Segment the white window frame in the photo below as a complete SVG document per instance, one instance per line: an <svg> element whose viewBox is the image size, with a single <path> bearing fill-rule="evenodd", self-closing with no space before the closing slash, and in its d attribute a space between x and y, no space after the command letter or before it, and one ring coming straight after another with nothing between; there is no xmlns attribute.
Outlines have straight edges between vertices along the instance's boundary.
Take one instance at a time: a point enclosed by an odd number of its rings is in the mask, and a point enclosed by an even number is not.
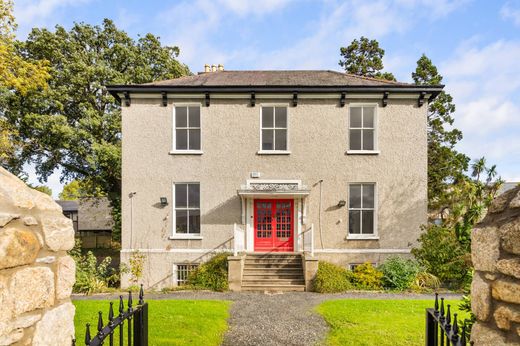
<svg viewBox="0 0 520 346"><path fill-rule="evenodd" d="M366 155L376 155L380 154L378 143L378 126L379 128L378 119L379 106L378 103L350 103L348 107L347 127L348 129L347 148L347 154ZM359 130L368 129L374 129L374 150L360 150L350 149L350 142L351 130L355 129ZM374 107L374 128L367 128L363 127L363 121L360 128L351 128L351 107ZM363 148L363 134L360 140Z"/></svg>
<svg viewBox="0 0 520 346"><path fill-rule="evenodd" d="M378 229L378 222L377 224L378 216L378 188L377 183L373 182L352 182L348 184L347 199L347 240L379 240ZM352 234L349 232L350 220L350 210L373 210L374 214L373 227L373 234L365 234L361 233L357 234ZM358 185L369 184L374 186L374 208L350 208L350 189L351 185ZM361 217L360 232L362 229L362 219ZM363 195L363 191L361 187L361 199Z"/></svg>
<svg viewBox="0 0 520 346"><path fill-rule="evenodd" d="M203 137L202 133L203 123L203 113L204 107L202 107L202 103L173 103L172 118L172 149L169 154L192 155L199 155L203 154ZM200 125L198 129L200 129L200 150L180 149L176 149L176 107L199 107L200 120ZM190 128L188 123L186 129L196 129L194 128ZM188 146L189 144L189 136L188 138Z"/></svg>
<svg viewBox="0 0 520 346"><path fill-rule="evenodd" d="M171 235L168 239L184 239L199 240L203 239L202 234L202 215L201 214L200 232L198 233L176 233L176 217L175 196L175 184L199 184L199 208L198 208L200 215L201 213L201 206L202 202L201 198L202 194L200 187L200 182L187 182L181 181L179 182L174 182L172 185L172 231ZM193 208L186 207L181 210L197 210L197 208Z"/></svg>
<svg viewBox="0 0 520 346"><path fill-rule="evenodd" d="M289 104L285 103L267 103L265 104L260 104L259 107L259 150L256 154L267 155L288 155L291 153L290 148L290 132L289 128L290 118L290 109ZM286 128L279 128L275 127L275 120L273 117L273 128L268 128L274 130L278 129L282 130L285 129L286 131L287 139L286 137L287 145L286 150L266 150L262 149L262 131L263 127L262 120L262 111L264 107L282 107L286 108L287 120L286 118L287 124ZM273 144L275 144L275 140L273 137Z"/></svg>
<svg viewBox="0 0 520 346"><path fill-rule="evenodd" d="M180 287L179 283L178 278L179 266L185 265L189 265L197 267L201 265L198 263L192 263L186 262L184 263L179 263L173 264L172 287L173 286L175 286Z"/></svg>

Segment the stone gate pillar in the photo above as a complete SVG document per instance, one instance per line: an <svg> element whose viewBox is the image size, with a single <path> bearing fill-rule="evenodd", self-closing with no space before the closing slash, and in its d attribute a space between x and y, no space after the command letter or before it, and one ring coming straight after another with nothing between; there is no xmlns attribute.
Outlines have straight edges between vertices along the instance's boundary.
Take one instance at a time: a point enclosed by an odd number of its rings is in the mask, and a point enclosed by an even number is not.
<svg viewBox="0 0 520 346"><path fill-rule="evenodd" d="M61 208L48 195L29 188L20 180L0 167L0 345L62 345L70 346L74 331L73 321L75 310L70 298L75 278L75 262L67 253L74 245L74 232L71 220L63 216Z"/></svg>
<svg viewBox="0 0 520 346"><path fill-rule="evenodd" d="M486 345L520 345L520 186L514 189L506 192L495 199L489 209L486 217L472 232L472 260L475 270L471 288L472 310L478 320L472 330L471 339L475 342L475 346Z"/></svg>

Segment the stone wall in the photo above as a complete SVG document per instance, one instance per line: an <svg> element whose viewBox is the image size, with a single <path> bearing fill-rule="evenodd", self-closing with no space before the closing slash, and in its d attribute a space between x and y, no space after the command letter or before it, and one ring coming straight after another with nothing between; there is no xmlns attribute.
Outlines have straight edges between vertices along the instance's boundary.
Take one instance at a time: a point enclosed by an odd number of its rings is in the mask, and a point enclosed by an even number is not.
<svg viewBox="0 0 520 346"><path fill-rule="evenodd" d="M495 199L489 209L486 218L472 231L472 260L475 270L471 290L472 310L478 320L473 327L471 338L478 345L507 345L511 344L520 345L520 186L506 192Z"/></svg>
<svg viewBox="0 0 520 346"><path fill-rule="evenodd" d="M4 169L0 168L0 345L63 345L70 346L74 331L73 321L75 310L70 298L75 277L75 262L67 253L74 245L74 232L71 220L63 216L61 208L50 196L28 188L24 183Z"/></svg>

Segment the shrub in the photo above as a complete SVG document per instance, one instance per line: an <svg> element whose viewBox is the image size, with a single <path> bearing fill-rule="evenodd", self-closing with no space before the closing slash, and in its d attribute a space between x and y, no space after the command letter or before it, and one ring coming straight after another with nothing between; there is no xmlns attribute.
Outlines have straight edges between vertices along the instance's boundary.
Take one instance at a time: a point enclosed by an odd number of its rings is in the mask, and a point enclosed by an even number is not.
<svg viewBox="0 0 520 346"><path fill-rule="evenodd" d="M382 281L385 288L398 290L401 291L410 288L414 282L418 273L422 270L418 262L412 259L408 259L398 256L394 256L389 258L377 268L382 272Z"/></svg>
<svg viewBox="0 0 520 346"><path fill-rule="evenodd" d="M89 294L106 291L110 287L115 285L119 280L119 276L115 269L110 267L111 261L111 257L107 257L98 264L97 259L91 251L89 251L83 256L81 252L81 244L80 240L76 240L75 246L69 253L76 263L76 281L73 287L73 291L77 293L82 293Z"/></svg>
<svg viewBox="0 0 520 346"><path fill-rule="evenodd" d="M422 266L430 273L439 278L441 282L452 288L459 288L463 286L471 280L471 265L470 256L459 243L455 235L453 230L437 225L430 225L423 234L419 237L420 247L412 249L412 253Z"/></svg>
<svg viewBox="0 0 520 346"><path fill-rule="evenodd" d="M359 265L353 270L352 275L352 279L355 284L357 288L371 290L378 289L382 289L382 278L383 274L368 262Z"/></svg>
<svg viewBox="0 0 520 346"><path fill-rule="evenodd" d="M227 257L231 254L227 253L222 253L214 256L206 262L203 263L189 275L187 284L196 288L207 289L218 291L224 291L228 289L228 264Z"/></svg>
<svg viewBox="0 0 520 346"><path fill-rule="evenodd" d="M349 271L341 267L328 262L320 261L318 264L318 269L313 284L313 291L321 293L336 293L346 291L355 288L351 281L352 277L352 273Z"/></svg>
<svg viewBox="0 0 520 346"><path fill-rule="evenodd" d="M418 272L411 287L413 290L418 291L422 291L428 289L437 289L440 285L441 283L439 279L434 275L425 271Z"/></svg>

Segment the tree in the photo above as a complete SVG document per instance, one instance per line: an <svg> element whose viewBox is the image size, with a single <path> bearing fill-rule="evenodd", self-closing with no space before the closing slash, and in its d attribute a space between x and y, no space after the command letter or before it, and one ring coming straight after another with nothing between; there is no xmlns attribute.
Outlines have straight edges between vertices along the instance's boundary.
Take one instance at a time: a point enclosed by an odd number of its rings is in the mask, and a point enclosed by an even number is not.
<svg viewBox="0 0 520 346"><path fill-rule="evenodd" d="M103 191L99 187L93 186L87 186L83 181L77 180L73 180L65 185L62 191L59 195L59 200L76 200L80 198L87 197L99 197L104 196Z"/></svg>
<svg viewBox="0 0 520 346"><path fill-rule="evenodd" d="M40 185L36 186L31 187L36 190L46 194L52 197L52 195L53 193L51 188L45 185Z"/></svg>
<svg viewBox="0 0 520 346"><path fill-rule="evenodd" d="M340 47L340 55L344 58L339 61L339 65L344 68L347 73L358 75L394 81L396 80L392 73L380 71L384 68L382 60L385 53L384 49L380 48L377 40L370 40L363 36L358 40L354 39L348 47Z"/></svg>
<svg viewBox="0 0 520 346"><path fill-rule="evenodd" d="M17 155L19 167L25 163L33 163L41 180L45 181L56 169L61 168L63 180L80 180L94 192L99 189L109 198L116 221L114 237L118 241L121 191L121 110L104 86L111 84L131 84L178 77L190 73L188 67L177 60L179 51L177 47L163 46L159 38L151 34L147 34L135 41L123 31L118 30L111 20L105 19L100 27L76 22L69 31L57 25L54 32L45 29L33 29L25 42L17 42L23 55L34 60L49 60L51 78L47 89L29 91L25 97L17 92L9 96L5 114L10 124L18 128L20 140L24 142L23 150Z"/></svg>
<svg viewBox="0 0 520 346"><path fill-rule="evenodd" d="M452 127L454 120L453 114L455 111L455 107L452 96L443 91L429 104L428 113L428 185L429 207L432 209L437 209L445 206L446 201L450 199L453 184L465 179L465 172L467 171L470 160L465 154L459 152L455 149L455 145L462 139L462 131ZM430 59L423 54L417 62L416 70L412 73L412 77L416 85L441 85L443 78L439 73L437 69Z"/></svg>
<svg viewBox="0 0 520 346"><path fill-rule="evenodd" d="M0 2L0 94L2 95L16 91L24 95L30 90L45 87L49 74L48 62L44 60L34 60L28 59L20 54L15 43L15 34L16 26L15 19L13 15L13 0L4 0ZM23 143L18 138L18 130L4 118L0 111L0 166L5 167L14 165L17 151L19 151ZM4 109L4 97L2 96L0 100L0 110ZM14 173L20 173L17 169Z"/></svg>

